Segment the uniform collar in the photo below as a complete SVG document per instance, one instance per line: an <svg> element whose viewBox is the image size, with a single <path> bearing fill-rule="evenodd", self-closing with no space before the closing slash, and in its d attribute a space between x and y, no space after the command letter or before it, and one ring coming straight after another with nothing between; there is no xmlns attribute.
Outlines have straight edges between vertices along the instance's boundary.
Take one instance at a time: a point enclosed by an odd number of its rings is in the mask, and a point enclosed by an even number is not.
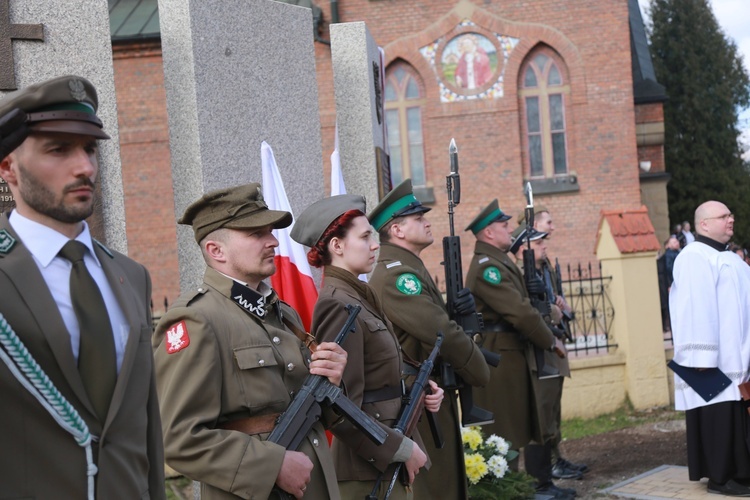
<svg viewBox="0 0 750 500"><path fill-rule="evenodd" d="M9 217L9 222L24 245L40 264L43 268L47 267L58 254L64 245L69 241L68 237L45 225L32 220L13 210ZM92 238L87 223L83 220L83 230L75 239L87 247L97 266L102 266L94 250Z"/></svg>

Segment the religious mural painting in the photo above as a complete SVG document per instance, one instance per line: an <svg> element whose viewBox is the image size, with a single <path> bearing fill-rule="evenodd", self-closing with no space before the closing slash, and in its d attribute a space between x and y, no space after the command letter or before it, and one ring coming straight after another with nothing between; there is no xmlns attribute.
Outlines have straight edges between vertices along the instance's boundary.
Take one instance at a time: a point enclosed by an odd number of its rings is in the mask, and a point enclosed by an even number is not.
<svg viewBox="0 0 750 500"><path fill-rule="evenodd" d="M506 64L519 39L496 33L487 32L471 21L465 20L460 23L448 34L421 48L420 52L434 70L438 81L441 102L454 102L475 99L497 99L503 96L504 75Z"/></svg>

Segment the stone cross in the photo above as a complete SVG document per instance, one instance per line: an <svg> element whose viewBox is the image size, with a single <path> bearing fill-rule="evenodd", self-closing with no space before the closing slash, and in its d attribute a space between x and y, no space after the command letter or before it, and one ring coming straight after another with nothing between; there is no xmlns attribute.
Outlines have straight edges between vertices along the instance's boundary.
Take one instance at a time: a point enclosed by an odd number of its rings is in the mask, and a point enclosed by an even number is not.
<svg viewBox="0 0 750 500"><path fill-rule="evenodd" d="M15 68L12 47L12 40L16 39L44 41L43 24L10 24L10 11L9 4L10 0L0 0L0 90L16 90L15 73Z"/></svg>

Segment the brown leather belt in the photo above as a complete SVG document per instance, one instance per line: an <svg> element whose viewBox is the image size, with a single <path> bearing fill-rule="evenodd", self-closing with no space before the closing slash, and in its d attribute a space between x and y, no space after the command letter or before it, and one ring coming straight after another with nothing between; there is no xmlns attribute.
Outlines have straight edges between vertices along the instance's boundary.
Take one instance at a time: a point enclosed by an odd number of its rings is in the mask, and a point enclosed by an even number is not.
<svg viewBox="0 0 750 500"><path fill-rule="evenodd" d="M229 421L219 424L217 427L222 429L229 430L239 431L249 435L253 435L271 432L274 428L281 413L275 413L273 414L251 417Z"/></svg>

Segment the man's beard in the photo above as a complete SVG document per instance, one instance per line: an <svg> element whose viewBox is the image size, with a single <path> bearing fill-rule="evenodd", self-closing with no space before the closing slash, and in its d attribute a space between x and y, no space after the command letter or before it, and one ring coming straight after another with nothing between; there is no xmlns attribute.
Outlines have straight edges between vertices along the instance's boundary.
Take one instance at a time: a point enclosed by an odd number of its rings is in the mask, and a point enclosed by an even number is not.
<svg viewBox="0 0 750 500"><path fill-rule="evenodd" d="M20 196L27 205L37 212L64 223L76 223L84 220L92 214L94 209L94 193L88 204L76 206L65 206L64 201L64 193L87 185L93 189L93 182L87 178L82 178L64 187L63 191L59 196L51 191L36 177L27 170L23 165L19 163L20 182L18 186Z"/></svg>

